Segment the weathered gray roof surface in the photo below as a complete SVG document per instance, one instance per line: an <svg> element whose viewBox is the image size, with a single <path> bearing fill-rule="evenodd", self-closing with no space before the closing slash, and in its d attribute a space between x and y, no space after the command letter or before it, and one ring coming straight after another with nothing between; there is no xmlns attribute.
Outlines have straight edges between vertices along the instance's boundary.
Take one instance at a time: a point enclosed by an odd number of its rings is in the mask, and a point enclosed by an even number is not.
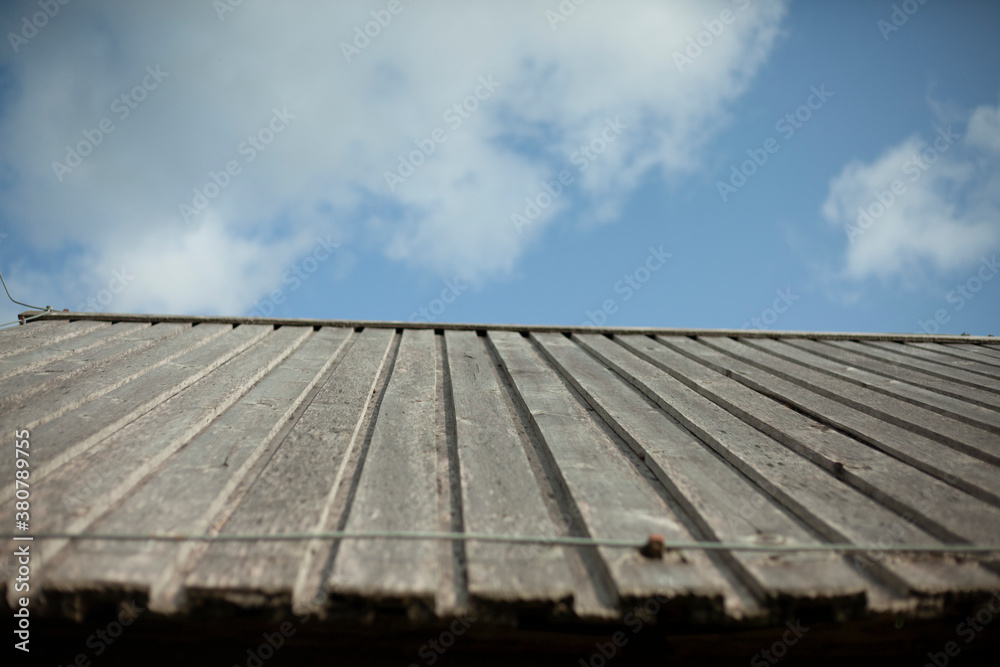
<svg viewBox="0 0 1000 667"><path fill-rule="evenodd" d="M1000 541L1000 344L985 338L649 330L582 333L583 329L283 321L263 325L194 318L62 314L0 332L0 419L5 434L30 430L31 533L198 534L247 535L335 531L436 531L645 541L654 532L670 542L707 541L769 545L877 545L994 544ZM314 599L325 611L404 609L412 619L448 617L470 608L495 619L529 616L547 622L610 621L649 599L659 599L667 616L692 624L777 624L803 611L830 619L931 616L1000 588L1000 554L924 554L669 550L661 561L628 547L545 545L478 541L366 539L211 542L42 538L34 542L33 591L44 614L73 616L91 605L140 596L157 614L246 613L268 608L306 609ZM15 457L0 457L4 505L13 506ZM16 597L6 568L8 601Z"/></svg>

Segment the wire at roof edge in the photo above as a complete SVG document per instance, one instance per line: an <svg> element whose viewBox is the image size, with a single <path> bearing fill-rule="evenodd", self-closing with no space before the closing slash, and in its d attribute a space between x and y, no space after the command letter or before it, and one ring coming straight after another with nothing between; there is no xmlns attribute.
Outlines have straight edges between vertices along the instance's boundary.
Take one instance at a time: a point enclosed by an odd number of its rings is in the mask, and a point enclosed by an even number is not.
<svg viewBox="0 0 1000 667"><path fill-rule="evenodd" d="M0 281L9 299L16 304L29 308L42 311L40 314L28 318L24 318L23 322L35 319L53 310L53 308L48 305L43 308L38 306L31 305L17 300L13 298L8 289L0 271ZM9 322L8 323L0 324L0 328L16 324L22 323L21 320Z"/></svg>
<svg viewBox="0 0 1000 667"><path fill-rule="evenodd" d="M847 553L873 551L888 553L932 553L945 554L1000 553L1000 545L948 544L884 545L827 543L805 544L757 544L698 541L677 542L666 540L660 535L651 534L647 541L573 536L505 535L423 531L340 531L264 534L201 534L85 533L55 532L21 535L14 533L0 533L0 539L30 540L39 539L85 539L123 541L159 541L178 542L187 541L226 542L364 539L391 539L414 540L428 539L512 543L530 543L557 546L612 547L641 549L657 558L664 551L687 549L765 552L842 552Z"/></svg>

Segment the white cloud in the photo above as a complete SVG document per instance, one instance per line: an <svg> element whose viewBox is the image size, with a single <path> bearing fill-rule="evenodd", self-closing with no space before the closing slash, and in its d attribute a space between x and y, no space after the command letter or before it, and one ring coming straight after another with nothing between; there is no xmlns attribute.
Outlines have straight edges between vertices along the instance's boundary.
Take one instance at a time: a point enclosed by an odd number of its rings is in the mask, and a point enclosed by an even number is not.
<svg viewBox="0 0 1000 667"><path fill-rule="evenodd" d="M917 134L888 149L870 163L856 161L849 164L830 183L828 196L822 208L823 215L830 224L843 228L848 242L841 278L857 281L875 276L884 279L897 279L913 285L929 270L945 272L973 265L983 253L995 248L1000 241L1000 202L997 192L1000 181L1000 164L979 149L994 150L997 115L1000 109L980 107L970 116L964 138L959 127L938 128L936 134L926 139Z"/></svg>
<svg viewBox="0 0 1000 667"><path fill-rule="evenodd" d="M1000 154L1000 105L993 107L986 105L977 108L970 117L967 130L966 139L969 144Z"/></svg>
<svg viewBox="0 0 1000 667"><path fill-rule="evenodd" d="M135 276L134 285L142 289L124 289L116 300L114 310L124 312L191 312L196 313L239 312L259 296L281 285L283 272L311 254L300 249L317 245L317 240L302 232L291 238L267 240L245 237L238 231L226 230L216 221L207 221L204 225L180 235L151 234L138 245L117 254L124 258L122 264ZM118 267L108 266L105 270L109 273Z"/></svg>
<svg viewBox="0 0 1000 667"><path fill-rule="evenodd" d="M773 48L785 10L784 2L587 2L553 31L543 12L556 2L410 2L348 63L341 49L387 3L244 2L220 21L209 2L160 5L111 0L67 7L5 63L12 81L0 121L1 167L14 178L0 194L0 210L36 248L51 253L82 246L76 260L83 283L99 285L125 255L150 268L150 278L137 281L119 301L127 309L216 312L245 311L257 297L276 285L287 264L308 251L316 234L331 234L346 244L378 248L387 257L444 275L459 273L480 281L509 272L538 233L518 234L509 217L562 168L570 168L570 155L599 135L606 119L620 117L629 127L532 226L533 233L574 202L585 202L597 221L612 219L646 172L656 169L668 180L701 166L701 150ZM383 175L439 127L448 137L411 177L391 192ZM679 73L672 56L726 7L736 18L693 63ZM233 159L241 168L192 225L185 225L178 210ZM51 166L108 118L115 127L79 166L59 179ZM454 129L442 116L491 75L501 85ZM276 108L295 116L251 162L241 143L267 127ZM125 102L113 102L145 81L150 89L124 118ZM20 13L7 7L6 24L20 24ZM168 73L155 82L146 66Z"/></svg>

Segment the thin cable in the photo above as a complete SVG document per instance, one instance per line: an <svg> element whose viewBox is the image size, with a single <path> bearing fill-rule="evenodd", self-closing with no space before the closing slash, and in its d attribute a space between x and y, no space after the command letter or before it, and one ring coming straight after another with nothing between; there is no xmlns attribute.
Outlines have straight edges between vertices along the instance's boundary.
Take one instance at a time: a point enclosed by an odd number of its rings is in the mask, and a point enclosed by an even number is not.
<svg viewBox="0 0 1000 667"><path fill-rule="evenodd" d="M33 316L24 318L23 323L42 317L47 314L53 310L50 306L47 306L45 311ZM21 319L14 321L2 324L0 324L0 328L12 325L18 324L22 324Z"/></svg>
<svg viewBox="0 0 1000 667"><path fill-rule="evenodd" d="M23 319L24 323L42 316L53 310L51 306L48 305L43 308L38 306L35 306L18 301L12 297L7 287L2 275L0 271L0 281L9 299L13 302L19 305L36 310L44 311L38 315ZM23 323L20 319L15 321L2 324L0 324L0 328Z"/></svg>
<svg viewBox="0 0 1000 667"><path fill-rule="evenodd" d="M45 306L44 308L37 306L35 306L18 301L12 297L3 279L2 272L0 272L0 282L3 286L10 300L19 305L36 310L43 310L47 311L52 310L51 306Z"/></svg>
<svg viewBox="0 0 1000 667"><path fill-rule="evenodd" d="M407 531L331 531L276 534L246 534L218 535L99 533L42 533L31 535L8 533L0 534L0 539L85 539L127 541L141 541L145 540L173 542L185 541L224 542L281 541L324 539L352 539L453 540L516 543L530 543L550 545L637 548L644 548L647 542L619 539L598 539L586 537L556 536L498 535L468 533ZM808 545L790 544L777 544L771 545L691 541L687 542L663 542L664 549L697 549L709 551L798 552L852 552L871 551L885 553L1000 553L1000 545L897 545L891 546L843 544L833 543Z"/></svg>

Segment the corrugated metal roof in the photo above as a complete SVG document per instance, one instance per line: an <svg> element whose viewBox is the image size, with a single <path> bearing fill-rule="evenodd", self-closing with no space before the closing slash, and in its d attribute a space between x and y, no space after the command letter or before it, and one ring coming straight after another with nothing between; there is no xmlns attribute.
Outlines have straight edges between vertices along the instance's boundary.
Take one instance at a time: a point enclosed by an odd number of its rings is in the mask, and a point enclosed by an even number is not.
<svg viewBox="0 0 1000 667"><path fill-rule="evenodd" d="M708 541L754 545L986 545L1000 543L1000 344L986 338L616 329L590 334L579 328L408 325L285 320L259 324L148 316L99 316L63 313L0 332L0 405L4 432L30 431L31 533L268 535L333 531L427 531L644 541L652 533L670 542ZM830 619L938 615L1000 589L1000 554L789 551L668 550L662 559L644 557L636 548L421 539L190 541L47 539L34 542L34 603L51 616L80 614L90 606L140 596L157 614L234 613L320 606L329 614L403 609L415 620L445 618L470 610L501 623L521 615L553 623L619 620L633 606L657 598L663 617L689 624L755 625L781 623L802 613ZM14 497L15 458L0 458L5 503ZM5 567L8 603L16 597Z"/></svg>

